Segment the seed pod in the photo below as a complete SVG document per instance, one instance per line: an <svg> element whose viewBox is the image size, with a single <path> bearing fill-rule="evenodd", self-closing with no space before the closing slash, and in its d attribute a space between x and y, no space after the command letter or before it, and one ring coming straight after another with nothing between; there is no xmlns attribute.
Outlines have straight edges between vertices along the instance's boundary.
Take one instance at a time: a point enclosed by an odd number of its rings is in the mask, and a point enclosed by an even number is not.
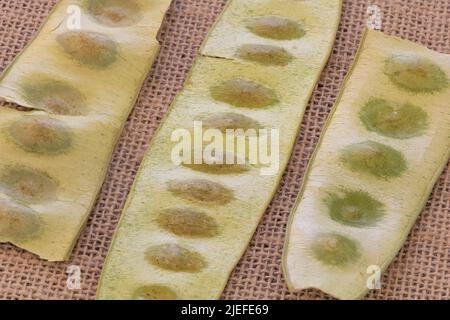
<svg viewBox="0 0 450 320"><path fill-rule="evenodd" d="M278 10L280 1L257 1L241 0L230 2L203 45L200 55L185 83L185 87L172 104L171 109L152 141L127 202L116 236L103 271L98 293L99 299L129 299L142 284L163 284L177 293L179 299L218 299L228 278L244 252L279 183L283 169L286 165L306 106L329 54L334 41L341 10L341 0L322 0L308 1L284 0L282 12ZM192 136L191 123L202 120L204 129L219 129L222 133L227 129L252 129L269 128L280 129L280 162L272 161L281 168L273 174L264 175L261 169L240 148L219 150L211 157L199 155L201 165L194 162L177 165L171 159L174 144L168 142L175 128L185 128ZM209 145L198 146L193 140L184 150L207 150ZM328 21L309 25L303 20L305 11L313 14L307 21ZM304 34L300 21L304 21L308 36L301 38ZM240 135L235 139L250 140L248 135ZM223 155L228 155L232 162L224 162ZM222 160L222 164L213 164L213 159ZM289 17L281 16L278 12L289 13ZM236 164L238 156L243 164ZM257 133L258 142L264 141Z"/></svg>
<svg viewBox="0 0 450 320"><path fill-rule="evenodd" d="M72 134L70 130L64 122L44 116L26 116L11 125L8 131L13 141L26 151L41 154L59 154L64 152L71 147L72 141Z"/></svg>
<svg viewBox="0 0 450 320"><path fill-rule="evenodd" d="M0 77L0 98L19 108L0 108L0 196L6 196L35 210L45 231L37 236L13 243L45 260L54 261L67 260L90 212L106 175L106 169L119 136L119 132L135 102L141 86L159 49L159 44L156 39L157 28L170 4L170 0L147 1L139 0L116 1L112 0L60 0L35 37ZM68 8L75 5L80 7L81 28L72 28L66 22ZM133 287L127 292L131 293L138 289Z"/></svg>
<svg viewBox="0 0 450 320"><path fill-rule="evenodd" d="M38 214L31 209L18 203L0 198L0 242L13 242L15 243L31 239L38 234L41 228L41 222L38 216Z"/></svg>
<svg viewBox="0 0 450 320"><path fill-rule="evenodd" d="M103 69L109 66L117 60L118 54L116 42L108 36L100 33L87 31L68 31L56 37L58 42L64 50L71 58L84 65L91 67L99 68Z"/></svg>
<svg viewBox="0 0 450 320"><path fill-rule="evenodd" d="M366 31L359 49L357 58L325 125L325 129L305 175L301 191L289 220L287 239L284 250L283 267L289 288L294 291L309 288L317 288L339 299L360 299L367 293L372 270L384 271L401 248L410 230L425 204L435 182L448 161L450 146L450 114L448 110L450 91L442 89L439 94L430 95L430 90L438 90L438 86L432 86L430 79L441 73L431 66L447 66L443 73L450 74L450 56L432 51L419 45L374 31ZM392 82L386 79L386 60L391 64L398 63L397 72L390 74ZM422 57L407 69L410 59L401 58L392 60L392 57ZM436 73L418 72L424 65Z"/></svg>

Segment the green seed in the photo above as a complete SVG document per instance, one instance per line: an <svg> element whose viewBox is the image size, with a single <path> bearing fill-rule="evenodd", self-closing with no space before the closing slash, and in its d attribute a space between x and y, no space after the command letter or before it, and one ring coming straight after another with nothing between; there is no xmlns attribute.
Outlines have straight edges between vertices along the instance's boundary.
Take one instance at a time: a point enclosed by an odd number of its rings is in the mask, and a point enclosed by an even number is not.
<svg viewBox="0 0 450 320"><path fill-rule="evenodd" d="M410 138L421 135L427 127L427 113L417 106L407 103L400 106L398 105L394 105L383 99L372 99L366 104L365 104L360 113L360 119L369 131L373 131L385 136L393 138L402 139Z"/></svg>
<svg viewBox="0 0 450 320"><path fill-rule="evenodd" d="M219 174L217 175L225 174L229 174L242 173L250 170L251 169L250 165L246 162L245 164L241 164L241 162L237 155L228 152L222 153L218 153L209 159L203 158L202 163L198 164L194 164L194 158L192 158L190 164L183 163L183 165L193 170L204 172L212 174ZM234 161L227 162L227 157ZM222 162L220 163L212 163L214 162Z"/></svg>
<svg viewBox="0 0 450 320"><path fill-rule="evenodd" d="M9 134L12 138L20 147L29 152L44 154L59 154L64 152L71 147L72 141L72 134L70 130L64 122L59 120L50 118L45 116L25 116L13 124L9 128Z"/></svg>
<svg viewBox="0 0 450 320"><path fill-rule="evenodd" d="M388 59L385 64L384 72L391 80L394 84L403 89L414 92L430 93L441 90L448 87L449 82L446 74L440 67L427 59L412 55L395 55Z"/></svg>
<svg viewBox="0 0 450 320"><path fill-rule="evenodd" d="M133 300L176 300L177 296L175 292L169 288L165 286L159 285L150 285L148 286L144 286L136 289L133 295Z"/></svg>
<svg viewBox="0 0 450 320"><path fill-rule="evenodd" d="M78 116L79 115L85 114L85 100L82 94L77 89L62 81L49 78L44 75L36 74L22 83L21 89L23 97L31 104L32 104L38 109L44 110L52 114Z"/></svg>
<svg viewBox="0 0 450 320"><path fill-rule="evenodd" d="M186 272L193 273L201 271L202 269L206 267L206 263L203 258L199 253L189 250L177 244L162 244L164 245L151 246L145 253L147 261L151 264L166 270L180 272Z"/></svg>
<svg viewBox="0 0 450 320"><path fill-rule="evenodd" d="M4 199L0 199L0 241L20 241L25 240L37 235L41 228L41 222L36 212L29 208L17 203Z"/></svg>
<svg viewBox="0 0 450 320"><path fill-rule="evenodd" d="M227 103L236 107L255 108L261 108L271 106L279 102L278 98L274 91L254 82L241 79L233 79L224 82L219 85L212 88L211 91L212 96L215 100Z"/></svg>
<svg viewBox="0 0 450 320"><path fill-rule="evenodd" d="M22 167L17 167L9 168L0 175L0 191L10 196L23 201L34 203L50 200L55 198L57 185L53 179L44 172L34 169Z"/></svg>
<svg viewBox="0 0 450 320"><path fill-rule="evenodd" d="M122 27L131 25L135 23L140 20L141 16L141 10L136 0L88 0L88 11L91 16L99 23L111 27Z"/></svg>
<svg viewBox="0 0 450 320"><path fill-rule="evenodd" d="M325 201L325 202L328 207L330 217L334 220L345 225L356 227L362 227L375 225L379 221L381 220L385 213L384 210L384 205L364 191L342 190L338 193L338 192L329 193Z"/></svg>
<svg viewBox="0 0 450 320"><path fill-rule="evenodd" d="M213 218L209 217L206 213L188 208L184 207L174 208L167 209L160 213L157 218L157 222L160 227L179 236L199 238L206 238L216 236L218 233L218 228L217 224Z"/></svg>
<svg viewBox="0 0 450 320"><path fill-rule="evenodd" d="M173 180L168 183L168 188L171 193L187 200L198 202L204 204L216 204L223 205L228 203L234 199L234 195L233 191L218 183L203 179L191 179L187 180Z"/></svg>
<svg viewBox="0 0 450 320"><path fill-rule="evenodd" d="M251 44L247 44L241 46L237 51L236 55L240 58L246 60L256 62L263 65L268 65L285 66L289 64L292 60L293 56L283 48L270 45Z"/></svg>
<svg viewBox="0 0 450 320"><path fill-rule="evenodd" d="M399 177L407 168L406 161L402 153L386 145L372 141L367 141L360 143L352 144L344 149L342 154L341 159L346 166L353 171L365 173L368 173L377 177L386 178Z"/></svg>
<svg viewBox="0 0 450 320"><path fill-rule="evenodd" d="M257 130L261 128L261 126L258 121L241 114L230 112L224 112L220 113L214 113L210 115L203 117L198 120L202 121L203 127L206 129L219 129L222 133L226 133L226 129L232 129L234 130L241 129L245 131L249 129L253 129Z"/></svg>
<svg viewBox="0 0 450 320"><path fill-rule="evenodd" d="M97 68L106 68L117 60L118 53L115 41L108 36L97 32L79 31L69 31L58 36L57 40L66 53L75 60L82 64Z"/></svg>
<svg viewBox="0 0 450 320"><path fill-rule="evenodd" d="M274 16L263 16L254 18L248 21L247 28L253 33L261 37L279 40L289 40L302 38L306 33L300 24L296 22L282 17Z"/></svg>
<svg viewBox="0 0 450 320"><path fill-rule="evenodd" d="M327 265L340 267L344 267L350 263L356 261L360 257L359 246L354 240L338 234L329 233L327 234L321 234L314 242L311 248L313 254L316 259Z"/></svg>

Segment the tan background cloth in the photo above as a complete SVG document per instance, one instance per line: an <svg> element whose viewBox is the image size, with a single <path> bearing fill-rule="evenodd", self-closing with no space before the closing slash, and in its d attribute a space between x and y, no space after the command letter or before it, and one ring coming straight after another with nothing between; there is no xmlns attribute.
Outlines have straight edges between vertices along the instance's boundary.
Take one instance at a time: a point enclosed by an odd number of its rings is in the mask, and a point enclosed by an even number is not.
<svg viewBox="0 0 450 320"><path fill-rule="evenodd" d="M88 223L68 263L48 263L10 245L0 244L0 299L91 299L95 297L96 287L103 263L126 198L147 146L175 94L180 90L202 40L226 1L222 0L174 0L161 30L162 50L145 84L137 104L129 119L110 164L107 178ZM324 120L333 104L344 77L353 59L366 20L368 4L376 4L381 8L383 15L383 30L387 33L401 36L442 52L450 53L450 0L344 0L343 16L332 56L321 78L305 116L293 155L278 192L266 213L247 251L233 274L223 295L223 299L307 299L328 298L314 289L293 295L287 291L280 267L287 217L294 203L308 161L318 140ZM381 290L370 294L369 298L386 299L450 299L450 172L448 168L440 179L427 206L414 228L405 246L383 277ZM0 0L0 70L4 69L29 41L47 15L55 1L39 0ZM66 288L66 270L69 265L80 265L82 274L82 289L71 291Z"/></svg>

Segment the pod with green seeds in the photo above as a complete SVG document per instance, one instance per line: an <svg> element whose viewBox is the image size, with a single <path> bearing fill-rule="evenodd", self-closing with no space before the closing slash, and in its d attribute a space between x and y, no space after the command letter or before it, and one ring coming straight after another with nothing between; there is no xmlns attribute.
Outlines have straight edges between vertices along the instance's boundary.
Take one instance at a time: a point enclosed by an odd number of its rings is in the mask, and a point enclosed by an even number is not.
<svg viewBox="0 0 450 320"><path fill-rule="evenodd" d="M152 1L140 0L121 1L109 0L60 0L36 36L0 77L0 99L21 107L16 109L0 107L0 199L9 198L12 203L0 201L0 241L13 243L47 260L60 261L67 259L93 206L106 174L106 169L123 125L126 120L159 48L156 35L165 12L170 4L169 0ZM74 30L67 18L69 7L74 5L81 7L81 29ZM155 291L148 296L159 294Z"/></svg>
<svg viewBox="0 0 450 320"><path fill-rule="evenodd" d="M277 187L295 141L295 137L309 99L330 52L338 26L341 7L341 0L321 0L311 1L277 0L259 1L231 0L205 41L184 88L175 99L167 116L152 141L129 197L100 279L97 299L218 299L230 275L248 244ZM271 163L279 167L269 174L263 174L268 165L259 160L255 162L237 146L233 149L217 150L209 147L215 143L228 146L228 142L261 140L265 135L259 129L278 129L280 138L271 144L271 154L279 157L270 157ZM200 135L200 146L196 135L198 122L202 123L203 131ZM353 251L352 246L340 241L341 250ZM232 130L242 130L243 134L226 134ZM179 144L184 141L185 147L178 149ZM201 150L199 157L195 156L195 150ZM257 134L246 134L254 129Z"/></svg>
<svg viewBox="0 0 450 320"><path fill-rule="evenodd" d="M355 299L363 297L372 285L372 270L384 271L397 254L425 204L435 183L446 164L450 154L450 116L448 105L450 98L450 88L446 80L450 74L450 56L430 50L414 43L374 31L366 31L354 64L328 120L306 174L301 191L289 220L288 231L283 260L284 273L290 289L294 291L310 288L317 288L335 297L343 299Z"/></svg>

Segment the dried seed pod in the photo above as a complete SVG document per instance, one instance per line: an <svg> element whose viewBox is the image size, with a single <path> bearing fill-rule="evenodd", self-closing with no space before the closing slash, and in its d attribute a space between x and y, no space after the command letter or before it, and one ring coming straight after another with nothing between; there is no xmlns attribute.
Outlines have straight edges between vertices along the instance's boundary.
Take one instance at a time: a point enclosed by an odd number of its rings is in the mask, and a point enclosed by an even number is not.
<svg viewBox="0 0 450 320"><path fill-rule="evenodd" d="M436 64L429 60L413 54L402 54L392 56L386 61L384 71L394 84L403 89L413 92L417 92L430 93L441 90L448 87L449 81L445 72Z"/></svg>
<svg viewBox="0 0 450 320"><path fill-rule="evenodd" d="M182 198L204 204L216 204L223 205L228 203L234 199L234 192L230 189L218 183L203 179L188 179L186 180L173 180L168 182L168 188L173 194Z"/></svg>
<svg viewBox="0 0 450 320"><path fill-rule="evenodd" d="M133 300L176 300L177 296L175 292L166 286L162 285L150 285L146 286L140 287L136 289L133 295Z"/></svg>
<svg viewBox="0 0 450 320"><path fill-rule="evenodd" d="M372 141L364 141L366 142L357 143L347 146L342 153L341 160L350 170L357 172L368 173L377 177L388 179L389 178L400 176L407 168L406 161L402 153L386 145Z"/></svg>
<svg viewBox="0 0 450 320"><path fill-rule="evenodd" d="M420 45L367 29L364 35L357 56L337 101L325 125L325 129L304 178L302 188L288 223L288 231L283 260L284 273L290 289L296 291L309 288L317 288L339 299L360 299L366 294L374 271L383 272L398 253L416 219L425 205L428 195L448 160L450 147L450 114L448 110L450 90L443 90L438 94L418 98L417 92L436 91L438 87L431 85L430 78L440 78L440 72L430 66L448 66L441 71L447 75L450 71L450 56L432 51ZM394 71L394 59L398 69L390 75L392 81L386 80L386 61L392 64L389 70ZM413 63L403 57L422 57ZM373 141L375 135L378 142Z"/></svg>
<svg viewBox="0 0 450 320"><path fill-rule="evenodd" d="M54 79L48 76L39 74L34 74L34 75L22 81L21 88L23 97L31 104L37 108L53 114L75 116L86 114L85 99L78 89L63 81Z"/></svg>
<svg viewBox="0 0 450 320"><path fill-rule="evenodd" d="M190 250L176 244L164 244L162 245L152 246L146 251L145 255L148 262L153 265L169 271L194 273L200 271L206 267L206 263L203 258L199 253Z"/></svg>
<svg viewBox="0 0 450 320"><path fill-rule="evenodd" d="M428 117L426 112L420 107L408 103L398 106L399 105L394 105L383 99L372 99L364 105L360 112L360 119L369 131L373 131L385 136L398 139L403 139L415 137L421 135L427 127Z"/></svg>
<svg viewBox="0 0 450 320"><path fill-rule="evenodd" d="M14 242L18 242L30 239L37 235L41 229L41 222L36 212L29 208L19 203L3 199L0 198L0 242L4 242L9 241Z"/></svg>
<svg viewBox="0 0 450 320"><path fill-rule="evenodd" d="M88 0L87 9L89 13L97 22L105 25L111 27L123 27L131 25L135 23L141 19L141 9L137 1L133 0L129 0L125 1L121 0Z"/></svg>
<svg viewBox="0 0 450 320"><path fill-rule="evenodd" d="M114 63L117 59L118 51L116 42L108 36L97 32L85 31L68 31L56 37L58 42L64 50L71 58L84 65L91 67L103 69Z"/></svg>
<svg viewBox="0 0 450 320"><path fill-rule="evenodd" d="M57 187L57 183L46 173L40 170L19 166L9 168L0 173L0 192L20 200L33 203L44 202L50 200L55 199Z"/></svg>
<svg viewBox="0 0 450 320"><path fill-rule="evenodd" d="M299 23L283 17L275 16L262 16L249 19L247 24L247 28L253 33L261 37L279 40L290 40L302 38L306 33L306 32Z"/></svg>
<svg viewBox="0 0 450 320"><path fill-rule="evenodd" d="M271 45L253 44L245 44L238 48L236 54L240 58L246 60L255 62L263 65L286 66L293 60L293 56L286 50L284 48Z"/></svg>
<svg viewBox="0 0 450 320"><path fill-rule="evenodd" d="M215 100L227 103L236 107L249 108L262 108L271 106L277 104L279 101L276 94L273 90L254 82L238 78L225 81L218 85L211 88L211 95Z"/></svg>
<svg viewBox="0 0 450 320"><path fill-rule="evenodd" d="M64 152L71 147L72 141L72 132L64 122L59 120L50 118L46 116L34 115L32 116L25 116L14 123L8 128L9 134L14 142L26 151L41 154L59 154Z"/></svg>

